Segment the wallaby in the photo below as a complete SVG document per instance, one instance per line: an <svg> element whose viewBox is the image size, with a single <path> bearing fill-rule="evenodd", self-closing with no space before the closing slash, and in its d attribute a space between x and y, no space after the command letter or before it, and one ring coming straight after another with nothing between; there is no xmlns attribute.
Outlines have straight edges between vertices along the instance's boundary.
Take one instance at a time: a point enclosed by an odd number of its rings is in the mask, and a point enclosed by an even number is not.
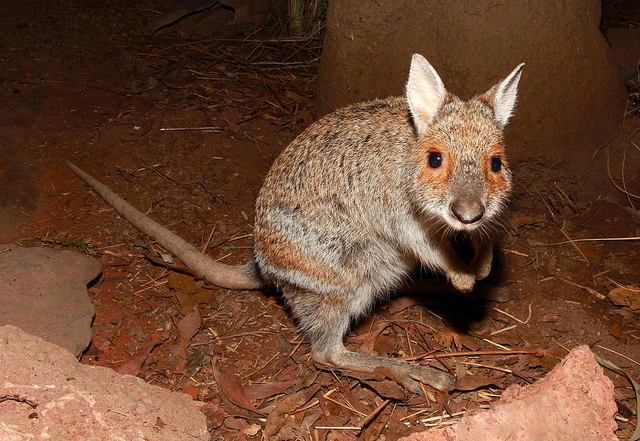
<svg viewBox="0 0 640 441"><path fill-rule="evenodd" d="M254 259L246 265L233 267L214 262L180 238L147 217L71 163L67 164L128 220L182 260L189 267L211 283L231 289L256 289L268 284L277 286L303 334L310 340L313 361L322 368L368 372L385 366L393 379L412 391L420 391L416 380L443 391L453 387L453 378L443 371L399 360L348 351L342 342L352 322L368 313L374 304L400 283L417 263L445 274L457 290L467 292L490 273L495 228L512 187L502 132L514 109L523 64L485 93L465 102L447 91L435 70L423 56L415 54L412 59L405 97L396 97L353 105L321 118L295 139L275 161L264 182L256 202L254 242ZM469 237L474 249L472 261L464 262L454 250L453 238L461 233Z"/></svg>

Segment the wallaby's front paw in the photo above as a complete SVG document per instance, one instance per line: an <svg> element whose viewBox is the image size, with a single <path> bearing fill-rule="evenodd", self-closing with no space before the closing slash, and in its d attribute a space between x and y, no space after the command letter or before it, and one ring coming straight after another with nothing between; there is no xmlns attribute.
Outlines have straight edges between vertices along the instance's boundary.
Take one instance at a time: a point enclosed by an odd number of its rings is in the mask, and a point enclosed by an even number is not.
<svg viewBox="0 0 640 441"><path fill-rule="evenodd" d="M476 257L470 266L473 268L476 276L476 280L480 280L484 279L489 276L492 268L493 252L493 243L485 244L474 244L476 251Z"/></svg>
<svg viewBox="0 0 640 441"><path fill-rule="evenodd" d="M469 292L473 290L475 284L476 278L476 274L464 273L453 273L448 275L450 280L455 289L461 292Z"/></svg>
<svg viewBox="0 0 640 441"><path fill-rule="evenodd" d="M491 259L487 260L489 261L482 262L476 270L476 280L482 280L488 277L491 271Z"/></svg>

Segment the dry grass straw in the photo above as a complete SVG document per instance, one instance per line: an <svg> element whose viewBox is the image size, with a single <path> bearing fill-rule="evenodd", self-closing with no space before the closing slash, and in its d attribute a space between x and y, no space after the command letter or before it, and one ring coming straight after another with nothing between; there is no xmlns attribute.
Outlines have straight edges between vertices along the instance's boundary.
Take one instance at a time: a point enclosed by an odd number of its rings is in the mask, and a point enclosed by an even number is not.
<svg viewBox="0 0 640 441"><path fill-rule="evenodd" d="M201 109L211 116L217 123L194 126L173 126L166 124L161 131L208 131L227 133L235 137L260 142L265 135L255 136L243 128L242 124L257 118L265 119L275 126L273 132L287 130L295 136L312 121L314 113L315 79L321 46L320 40L316 37L264 38L251 36L243 39L211 39L181 43L154 50L145 54L148 63L154 71L152 77L162 84L180 100L197 101Z"/></svg>
<svg viewBox="0 0 640 441"><path fill-rule="evenodd" d="M629 441L635 441L640 440L640 426L637 422L640 411L640 384L625 371L610 361L602 358L594 354L596 359L600 365L614 372L627 378L631 384L633 388L636 400L636 428ZM609 351L626 359L640 366L640 363L639 363L617 352L597 344L599 348Z"/></svg>
<svg viewBox="0 0 640 441"><path fill-rule="evenodd" d="M640 146L633 140L640 132L640 128L636 128L626 139L623 149L623 154L620 167L620 183L612 176L610 161L611 152L607 148L607 172L609 179L616 189L624 194L630 206L635 210L634 200L640 200L640 195L632 192L628 190L625 175L627 155L631 145L635 150L640 151ZM624 125L627 119L627 116L633 114L640 115L640 62L639 60L636 69L637 78L635 81L632 79L627 81L627 87L631 91L626 101L626 108L623 117L622 125Z"/></svg>
<svg viewBox="0 0 640 441"><path fill-rule="evenodd" d="M553 277L565 283L576 287L585 290L591 294L595 297L600 300L602 300L606 299L606 296L605 296L596 290L592 288L576 283L564 278L557 275Z"/></svg>
<svg viewBox="0 0 640 441"><path fill-rule="evenodd" d="M585 262L590 263L589 260L584 253L570 236L564 227L564 222L561 222L557 215L561 214L568 209L577 214L584 210L584 208L579 206L572 197L568 196L566 192L561 189L555 181L554 184L555 188L550 190L545 198L536 187L536 191L538 195L547 208L555 224L558 226L561 233L567 239L566 243L570 243L576 250L584 260Z"/></svg>
<svg viewBox="0 0 640 441"><path fill-rule="evenodd" d="M530 303L528 309L528 315L527 319L523 320L520 319L511 314L504 311L496 307L491 307L491 309L512 319L521 324L526 324L530 321L532 313L532 303Z"/></svg>
<svg viewBox="0 0 640 441"><path fill-rule="evenodd" d="M545 244L542 246L554 246L566 244L570 243L589 242L601 242L624 241L636 241L640 240L640 236L632 236L630 237L620 237L598 238L592 238L574 239L555 243Z"/></svg>
<svg viewBox="0 0 640 441"><path fill-rule="evenodd" d="M640 195L631 192L627 190L627 185L624 177L625 175L625 168L627 152L627 147L629 144L633 145L636 149L640 150L638 146L632 139L636 134L640 133L640 128L632 133L627 140L623 154L623 157L621 167L621 184L617 183L611 172L610 157L611 156L609 150L607 153L607 170L608 176L610 180L615 187L617 189L625 195L631 207L635 209L632 199L640 199Z"/></svg>

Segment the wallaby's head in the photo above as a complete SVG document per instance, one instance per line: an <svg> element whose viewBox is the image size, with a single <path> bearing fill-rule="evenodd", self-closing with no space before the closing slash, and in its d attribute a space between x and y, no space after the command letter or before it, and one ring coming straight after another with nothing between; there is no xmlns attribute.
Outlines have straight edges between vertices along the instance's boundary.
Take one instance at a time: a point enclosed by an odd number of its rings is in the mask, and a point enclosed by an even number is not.
<svg viewBox="0 0 640 441"><path fill-rule="evenodd" d="M523 64L519 65L509 76L486 92L465 102L447 91L436 71L423 56L415 54L412 59L410 73L406 88L406 95L417 138L415 153L415 174L412 184L412 194L419 208L431 218L435 216L455 231L472 231L492 221L503 209L511 188L511 175L505 155L504 142L502 133L514 109Z"/></svg>

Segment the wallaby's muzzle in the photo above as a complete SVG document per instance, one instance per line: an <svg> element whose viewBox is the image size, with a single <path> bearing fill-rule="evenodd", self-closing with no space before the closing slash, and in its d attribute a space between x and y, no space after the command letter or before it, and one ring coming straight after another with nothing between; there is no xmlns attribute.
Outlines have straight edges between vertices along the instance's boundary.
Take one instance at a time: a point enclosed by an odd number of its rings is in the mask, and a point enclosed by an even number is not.
<svg viewBox="0 0 640 441"><path fill-rule="evenodd" d="M481 201L475 198L466 198L462 197L455 200L449 205L449 209L452 215L463 224L468 225L478 222L484 217L485 211L485 206Z"/></svg>

